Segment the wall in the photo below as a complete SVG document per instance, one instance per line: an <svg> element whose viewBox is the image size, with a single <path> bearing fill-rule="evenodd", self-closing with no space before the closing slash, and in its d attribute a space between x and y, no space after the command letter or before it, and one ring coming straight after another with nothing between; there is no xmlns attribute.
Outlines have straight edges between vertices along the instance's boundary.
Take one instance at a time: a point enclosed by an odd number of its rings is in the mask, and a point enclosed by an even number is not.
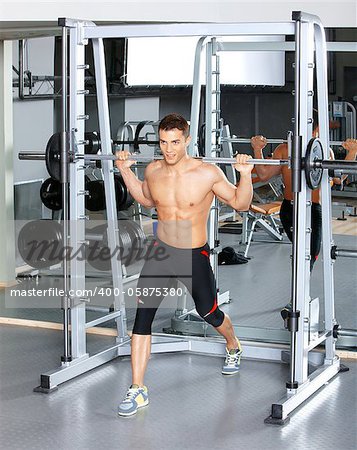
<svg viewBox="0 0 357 450"><path fill-rule="evenodd" d="M199 1L192 1L188 0L184 2L159 0L155 1L144 0L139 2L131 0L123 1L88 1L78 0L61 2L54 0L45 2L41 1L8 1L0 1L0 20L13 21L56 21L58 17L72 17L98 21L171 21L175 22L186 21L211 21L215 22L248 21L289 21L291 17L291 11L305 11L319 16L325 26L334 27L338 26L353 27L357 24L356 12L357 8L355 0L349 0L335 1L331 0L275 1L268 1L230 0L221 2L217 0Z"/></svg>
<svg viewBox="0 0 357 450"><path fill-rule="evenodd" d="M14 154L14 181L15 183L48 177L44 162L32 161L18 161L18 151L45 151L46 145L49 138L53 133L53 100L20 100L18 96L18 89L13 87L13 100ZM53 74L53 38L42 38L28 40L28 66L25 59L25 68L31 70L34 75L49 75ZM18 43L14 41L13 50L13 65L18 69Z"/></svg>

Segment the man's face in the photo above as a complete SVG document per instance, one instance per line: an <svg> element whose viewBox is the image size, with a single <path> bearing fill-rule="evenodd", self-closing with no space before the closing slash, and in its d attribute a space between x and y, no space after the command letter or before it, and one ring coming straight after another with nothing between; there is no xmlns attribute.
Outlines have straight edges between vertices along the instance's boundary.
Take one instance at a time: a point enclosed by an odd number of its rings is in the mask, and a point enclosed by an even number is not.
<svg viewBox="0 0 357 450"><path fill-rule="evenodd" d="M182 130L181 130L175 128L170 130L159 130L160 148L162 153L165 159L166 163L170 165L174 165L178 163L187 153L187 148L190 142L191 138L189 135L186 139Z"/></svg>

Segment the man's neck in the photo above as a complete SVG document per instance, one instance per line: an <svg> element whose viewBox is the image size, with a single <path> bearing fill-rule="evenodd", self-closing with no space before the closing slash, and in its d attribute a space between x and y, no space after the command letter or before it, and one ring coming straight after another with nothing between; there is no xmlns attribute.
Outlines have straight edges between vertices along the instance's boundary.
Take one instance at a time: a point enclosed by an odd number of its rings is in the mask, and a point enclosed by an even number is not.
<svg viewBox="0 0 357 450"><path fill-rule="evenodd" d="M192 159L188 154L185 154L177 163L173 165L167 164L165 160L164 159L165 170L170 174L174 175L178 175L184 173L187 169Z"/></svg>

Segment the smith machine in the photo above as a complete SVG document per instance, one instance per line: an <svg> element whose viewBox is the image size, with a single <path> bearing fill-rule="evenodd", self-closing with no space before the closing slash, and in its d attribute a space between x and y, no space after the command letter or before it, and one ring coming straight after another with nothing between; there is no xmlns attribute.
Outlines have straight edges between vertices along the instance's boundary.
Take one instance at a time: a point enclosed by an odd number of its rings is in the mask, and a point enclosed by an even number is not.
<svg viewBox="0 0 357 450"><path fill-rule="evenodd" d="M265 345L249 341L244 342L244 357L278 362L289 359L290 373L284 396L272 405L271 414L264 422L284 424L294 410L338 373L342 367L334 349L339 327L335 319L333 271L330 188L328 169L355 170L357 165L328 160L329 152L326 43L323 27L318 17L300 12L293 12L292 21L284 23L237 23L145 24L106 26L97 26L92 22L68 19L58 19L62 30L62 120L61 149L55 156L22 152L19 159L48 159L60 169L63 203L63 242L75 251L85 242L85 200L84 169L87 161L100 159L106 196L107 236L109 248L117 248L119 241L113 172L113 160L103 44L103 38L169 36L200 36L196 54L200 54L206 47L206 102L205 121L206 125L205 144L207 162L231 164L233 159L219 160L221 146L219 65L218 50L223 48L213 36L261 36L282 35L294 37L295 60L294 119L293 143L290 160L271 162L271 164L290 164L292 171L294 199L292 274L291 297L292 309L287 320L287 327L290 333L290 345ZM64 295L62 301L64 332L64 351L60 368L41 374L41 384L36 390L49 393L63 383L117 357L130 354L130 340L128 336L123 287L122 267L117 258L110 259L114 298L114 312L93 322L86 323L85 308L88 299L77 296L69 296L69 291L77 293L85 292L85 260L66 258L63 262ZM311 303L317 300L310 298L309 248L310 242L311 190L320 186L323 219L323 279L324 293L319 305L324 309L324 320L316 334L311 328ZM84 59L84 49L90 39L93 47L99 123L102 155L88 155L84 154L86 120L84 75L88 66ZM162 334L153 335L152 353L184 351L197 352L209 355L224 355L224 343L216 338ZM93 355L88 354L86 344L86 328L114 319L117 326L116 344ZM199 65L195 66L194 80L196 87L193 94L191 116L192 156L197 156L195 147L198 137L199 109ZM209 224L209 243L212 250L211 261L217 274L217 204L213 204ZM319 113L320 139L312 139L312 106L316 94ZM315 93L313 85L314 71L317 83ZM268 51L274 43L266 42ZM317 346L323 347L323 351L316 351ZM139 161L141 155L133 155Z"/></svg>

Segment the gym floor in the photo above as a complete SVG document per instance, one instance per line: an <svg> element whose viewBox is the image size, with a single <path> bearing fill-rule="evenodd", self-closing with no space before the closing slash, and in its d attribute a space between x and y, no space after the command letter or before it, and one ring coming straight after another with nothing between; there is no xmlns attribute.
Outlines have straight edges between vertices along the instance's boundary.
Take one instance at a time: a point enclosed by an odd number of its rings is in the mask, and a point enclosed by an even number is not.
<svg viewBox="0 0 357 450"><path fill-rule="evenodd" d="M285 449L356 449L357 359L342 361L350 368L349 372L339 374L292 415L290 423L282 427L264 425L264 420L270 413L270 406L285 394L284 386L288 376L288 365L242 359L242 370L237 376L225 377L220 374L223 358L183 353L152 355L146 379L150 395L150 405L131 418L117 418L116 409L130 383L130 357L117 359L60 386L58 390L49 395L33 393L32 389L39 384L39 375L58 367L63 345L61 331L6 325L0 325L0 398L2 406L0 413L0 447L8 449L94 449L99 447L107 449L214 449L218 448ZM229 289L233 301L221 308L230 314L234 322L243 325L282 328L279 308L287 302L289 295L289 262L291 247L285 239L282 243L267 242L265 233L257 231L249 253L252 259L248 264L220 268L219 278L221 290ZM336 315L343 328L356 328L356 259L342 258L335 263ZM60 321L60 310L9 308L5 306L4 293L0 291L1 315L55 321ZM115 342L113 337L88 335L88 348L92 353ZM159 312L155 325L155 332L170 324L172 309L164 308ZM312 293L321 296L321 260L315 267L312 279ZM344 247L356 248L356 235L334 235L336 243ZM232 245L237 249L238 235L220 234L223 245ZM128 310L128 328L131 328L134 311Z"/></svg>
<svg viewBox="0 0 357 450"><path fill-rule="evenodd" d="M262 423L269 414L270 405L284 395L284 383L288 377L288 366L275 363L242 360L242 370L237 376L223 377L220 373L222 358L180 353L151 356L146 382L150 390L150 405L131 418L117 418L116 406L130 383L130 357L118 359L69 382L50 395L33 393L32 389L37 385L39 374L57 366L62 349L62 337L60 331L17 327L2 325L0 329L0 353L1 361L0 396L2 407L0 411L0 447L6 449L105 449L143 449L148 450L175 449L235 449L240 448L285 450L296 449L356 449L356 380L357 362L348 362L349 372L339 374L292 416L290 423L281 428ZM110 338L93 336L89 339L108 343Z"/></svg>

